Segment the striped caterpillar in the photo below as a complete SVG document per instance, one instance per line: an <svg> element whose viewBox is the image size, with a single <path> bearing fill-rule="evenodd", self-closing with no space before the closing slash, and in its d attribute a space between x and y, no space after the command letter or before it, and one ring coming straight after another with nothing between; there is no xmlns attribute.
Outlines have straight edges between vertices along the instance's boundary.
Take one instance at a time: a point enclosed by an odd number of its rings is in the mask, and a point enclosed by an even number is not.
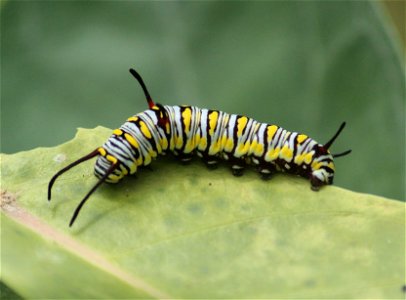
<svg viewBox="0 0 406 300"><path fill-rule="evenodd" d="M253 165L257 167L262 177L268 178L277 171L301 176L310 180L312 190L317 191L321 186L332 184L335 170L333 158L349 154L351 150L336 154L331 154L329 149L345 126L344 121L333 137L323 145L318 143L306 135L294 132L290 132L278 126L259 122L246 116L230 114L216 110L203 109L192 106L164 106L153 101L140 75L134 70L130 68L130 73L135 77L141 86L145 95L149 109L131 117L118 129L114 130L112 136L100 147L67 166L55 174L49 182L48 191L48 198L50 202L52 186L58 177L73 167L98 155L94 171L99 180L78 205L68 226L72 226L82 207L89 197L103 182L116 183L129 174L134 174L139 166L148 166L154 158L161 154L170 151L182 161L189 161L195 153L202 158L209 167L215 167L220 158L230 162L232 171L235 176L241 176L245 165Z"/></svg>

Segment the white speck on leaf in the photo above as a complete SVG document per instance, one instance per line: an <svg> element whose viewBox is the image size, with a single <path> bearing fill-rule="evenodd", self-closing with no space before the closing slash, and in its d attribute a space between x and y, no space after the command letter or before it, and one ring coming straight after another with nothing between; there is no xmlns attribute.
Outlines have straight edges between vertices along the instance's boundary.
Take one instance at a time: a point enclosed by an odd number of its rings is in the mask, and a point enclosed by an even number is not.
<svg viewBox="0 0 406 300"><path fill-rule="evenodd" d="M66 159L66 155L62 153L58 154L52 159L56 162L61 163L65 161Z"/></svg>

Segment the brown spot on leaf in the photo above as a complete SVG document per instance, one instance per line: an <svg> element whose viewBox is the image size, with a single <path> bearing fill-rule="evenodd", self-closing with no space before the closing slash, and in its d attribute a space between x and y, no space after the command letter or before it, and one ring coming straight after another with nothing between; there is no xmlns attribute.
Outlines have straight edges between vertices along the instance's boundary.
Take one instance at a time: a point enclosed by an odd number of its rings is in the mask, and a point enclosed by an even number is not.
<svg viewBox="0 0 406 300"><path fill-rule="evenodd" d="M0 196L0 205L2 209L6 209L6 207L11 205L17 200L17 196L14 194L6 190L2 190Z"/></svg>

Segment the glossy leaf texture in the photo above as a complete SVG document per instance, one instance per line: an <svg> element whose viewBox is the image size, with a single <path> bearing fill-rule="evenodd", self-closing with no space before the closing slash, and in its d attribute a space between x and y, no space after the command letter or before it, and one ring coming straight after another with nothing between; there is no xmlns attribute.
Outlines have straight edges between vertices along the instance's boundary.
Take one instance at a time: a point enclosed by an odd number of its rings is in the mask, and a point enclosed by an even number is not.
<svg viewBox="0 0 406 300"><path fill-rule="evenodd" d="M2 134L2 152L12 153L37 147L57 145L69 139L77 127L94 128L97 124L116 129L126 118L147 108L142 91L127 71L131 67L140 72L156 102L167 105L187 104L249 116L260 121L279 125L289 130L303 132L323 144L331 137L343 121L347 121L347 127L331 150L337 153L353 148L350 159L340 159L338 167L346 172L335 179L337 184L351 190L404 200L405 191L405 77L403 55L390 22L377 1L11 1L7 1L1 8Z"/></svg>
<svg viewBox="0 0 406 300"><path fill-rule="evenodd" d="M115 185L103 185L86 204L73 227L67 227L76 205L97 180L93 175L93 161L84 163L61 176L55 184L51 204L46 200L48 181L56 171L102 144L111 133L110 129L100 127L91 130L81 129L73 140L53 148L38 148L30 151L1 156L2 186L1 252L2 280L24 298L310 298L402 298L405 269L405 204L401 202L370 195L356 193L334 186L325 187L318 192L311 191L309 182L304 179L282 174L264 182L254 170L247 170L243 177L234 177L224 163L216 170L209 170L197 159L185 167L168 156L152 163L152 170L145 169Z"/></svg>

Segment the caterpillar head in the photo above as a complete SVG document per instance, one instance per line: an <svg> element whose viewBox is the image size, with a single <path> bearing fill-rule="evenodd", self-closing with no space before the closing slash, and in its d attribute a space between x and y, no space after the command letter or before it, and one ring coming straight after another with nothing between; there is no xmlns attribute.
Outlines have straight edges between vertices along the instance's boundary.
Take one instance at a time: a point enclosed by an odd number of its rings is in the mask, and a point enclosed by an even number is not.
<svg viewBox="0 0 406 300"><path fill-rule="evenodd" d="M136 170L132 170L130 166L125 165L117 159L115 155L108 154L103 147L99 147L90 153L80 158L59 171L51 179L48 186L48 201L51 201L51 192L53 185L58 177L64 173L77 165L94 157L98 156L95 167L95 175L100 179L85 196L77 207L70 221L70 226L72 226L82 207L93 192L104 182L114 183L119 181L119 180L130 172L132 174ZM170 130L169 125L169 117L167 112L163 106L159 104L155 104L150 95L140 75L134 70L130 68L130 73L135 77L141 86L144 92L149 108L155 112L158 120L158 125L167 132ZM113 133L116 135L120 135L123 133L118 129ZM137 167L134 163L131 165Z"/></svg>
<svg viewBox="0 0 406 300"><path fill-rule="evenodd" d="M311 172L310 176L311 185L311 189L315 191L319 190L320 187L324 185L329 185L333 183L335 168L334 162L334 158L335 158L349 154L352 150L348 150L338 154L331 154L329 149L335 140L344 128L346 124L344 121L334 136L324 145L318 144L313 148L314 154L313 159L311 165Z"/></svg>

